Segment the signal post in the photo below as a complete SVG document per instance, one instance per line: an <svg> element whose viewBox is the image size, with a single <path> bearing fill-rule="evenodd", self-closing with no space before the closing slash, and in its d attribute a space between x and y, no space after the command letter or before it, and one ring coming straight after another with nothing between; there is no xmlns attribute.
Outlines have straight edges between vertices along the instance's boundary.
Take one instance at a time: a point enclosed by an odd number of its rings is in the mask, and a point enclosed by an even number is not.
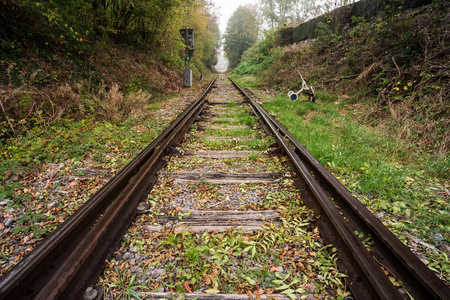
<svg viewBox="0 0 450 300"><path fill-rule="evenodd" d="M184 39L184 43L186 47L185 50L185 61L184 82L184 87L191 87L192 85L192 71L190 68L190 61L192 56L194 52L194 29L188 29L184 28L186 29L180 29L180 33L181 35Z"/></svg>

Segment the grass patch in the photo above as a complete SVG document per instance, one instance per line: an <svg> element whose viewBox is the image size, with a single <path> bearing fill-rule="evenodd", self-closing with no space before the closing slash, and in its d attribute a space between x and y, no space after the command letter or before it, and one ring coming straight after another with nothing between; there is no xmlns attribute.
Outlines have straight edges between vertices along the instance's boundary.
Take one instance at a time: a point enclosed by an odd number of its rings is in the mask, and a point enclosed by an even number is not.
<svg viewBox="0 0 450 300"><path fill-rule="evenodd" d="M449 167L448 157L438 157L424 152L410 144L369 128L356 122L352 115L333 103L314 104L289 101L280 96L264 105L319 161L333 172L337 178L347 186L374 214L378 214L389 228L406 241L405 231L430 243L436 243L436 235L444 243L450 243L450 207L444 195L444 189L448 189ZM446 267L442 256L437 269L448 282L450 278L450 268Z"/></svg>
<svg viewBox="0 0 450 300"><path fill-rule="evenodd" d="M227 103L226 106L227 107L231 108L232 107L236 107L237 105L237 103L235 102L229 102L231 103Z"/></svg>
<svg viewBox="0 0 450 300"><path fill-rule="evenodd" d="M320 92L315 94L321 102L317 103L288 101L282 94L266 104L266 108L273 113L300 142L307 147L316 158L333 172L338 179L342 182L405 243L412 245L416 243L411 241L417 238L434 245L439 249L442 244L450 244L450 208L447 195L449 171L449 156L433 154L405 141L357 122L354 114L358 112L358 107L348 107L348 101L339 99L337 95ZM445 281L450 282L450 265L444 253L422 247L421 252L425 253L431 269L438 273Z"/></svg>
<svg viewBox="0 0 450 300"><path fill-rule="evenodd" d="M183 157L171 157L168 162L166 168L167 171L172 172L186 170L197 170L201 169L206 170L220 170L228 172L282 172L286 169L282 163L285 161L285 157L272 157L258 153L252 152L251 154L245 157L231 158L215 159L203 158L195 156Z"/></svg>
<svg viewBox="0 0 450 300"><path fill-rule="evenodd" d="M259 81L257 77L252 75L245 75L235 78L233 76L233 79L239 86L244 87L251 87L257 85L258 85Z"/></svg>
<svg viewBox="0 0 450 300"><path fill-rule="evenodd" d="M34 243L51 232L80 206L123 166L129 162L159 134L170 121L151 117L142 112L145 116L129 118L119 124L91 119L85 119L76 122L67 120L57 122L45 129L32 129L28 134L9 139L0 145L0 201L4 203L0 207L0 214L9 214L13 220L11 227L3 231L1 246L10 245L2 250L0 275L7 271L14 265L5 263L12 257L19 259L32 249L32 245L20 255L17 247L21 247L24 238L30 239ZM85 178L79 177L85 175L83 168L99 171L96 176ZM175 117L175 112L168 117Z"/></svg>

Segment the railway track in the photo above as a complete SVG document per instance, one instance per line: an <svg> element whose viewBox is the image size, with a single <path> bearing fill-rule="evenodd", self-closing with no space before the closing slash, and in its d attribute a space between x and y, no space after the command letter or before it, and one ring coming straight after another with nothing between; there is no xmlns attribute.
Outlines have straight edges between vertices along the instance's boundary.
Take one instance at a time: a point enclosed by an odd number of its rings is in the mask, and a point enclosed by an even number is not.
<svg viewBox="0 0 450 300"><path fill-rule="evenodd" d="M449 299L450 289L413 254L266 111L233 82L219 80L211 82L200 98L189 106L168 128L74 214L28 255L0 279L0 299L80 299L89 285L104 286L97 298L103 293L105 299L121 296L108 292L108 280L112 277L135 287L129 293L140 293L150 299L169 298L181 292L189 299L304 298L334 298L349 292L356 299Z"/></svg>

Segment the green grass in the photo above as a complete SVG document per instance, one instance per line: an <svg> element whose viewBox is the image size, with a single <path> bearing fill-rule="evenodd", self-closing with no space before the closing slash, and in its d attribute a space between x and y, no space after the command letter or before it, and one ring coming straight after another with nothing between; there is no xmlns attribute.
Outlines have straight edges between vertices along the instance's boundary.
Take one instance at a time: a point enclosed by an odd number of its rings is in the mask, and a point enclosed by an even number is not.
<svg viewBox="0 0 450 300"><path fill-rule="evenodd" d="M226 106L226 107L230 108L233 107L237 107L237 103L235 102L229 102L231 103L227 103Z"/></svg>
<svg viewBox="0 0 450 300"><path fill-rule="evenodd" d="M45 173L49 163L65 163L72 168L65 171L66 175L82 175L74 169L82 167L82 162L89 161L91 166L115 172L130 161L134 156L148 145L159 133L165 125L163 121L147 118L138 119L130 118L120 125L88 119L76 122L64 121L47 128L47 130L39 132L37 128L29 134L8 140L0 146L0 201L7 199L11 200L0 211L5 211L10 209L27 211L18 221L14 229L14 234L29 234L33 237L40 237L54 229L54 224L40 225L36 220L45 218L38 206L43 204L47 205L53 201L43 194L39 195L30 192L18 192L31 181L35 181L40 173ZM64 199L69 214L80 204L74 199ZM44 216L53 219L55 216L49 214ZM43 200L36 201L36 197L42 197Z"/></svg>
<svg viewBox="0 0 450 300"><path fill-rule="evenodd" d="M383 208L392 213L401 213L394 204L398 202L403 203L405 207L401 211L405 219L411 221L411 230L425 237L431 233L450 233L449 222L449 207L444 205L436 196L436 191L443 189L439 181L449 177L448 159L443 158L438 160L433 156L416 150L409 145L386 135L381 132L375 132L355 122L350 116L342 114L339 106L329 103L316 104L286 101L282 96L265 105L304 146L323 164L335 172L348 187L356 193L365 195L369 199L377 199L378 204L371 203L373 209ZM437 206L443 208L437 211L432 208Z"/></svg>
<svg viewBox="0 0 450 300"><path fill-rule="evenodd" d="M369 127L359 124L346 107L335 104L333 97L321 103L292 102L287 100L283 95L264 105L294 136L302 144L324 165L375 214L405 243L409 238L406 232L438 247L442 243L450 243L450 205L444 195L449 183L449 157L434 155L412 145ZM450 282L450 262L443 253L424 248L421 252L426 253L431 268L440 274L445 281Z"/></svg>

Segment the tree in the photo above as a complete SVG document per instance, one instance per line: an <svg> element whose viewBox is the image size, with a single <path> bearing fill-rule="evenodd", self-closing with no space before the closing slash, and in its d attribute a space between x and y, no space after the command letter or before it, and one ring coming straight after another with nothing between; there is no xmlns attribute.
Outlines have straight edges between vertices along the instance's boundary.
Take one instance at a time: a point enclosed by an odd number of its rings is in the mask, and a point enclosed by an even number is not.
<svg viewBox="0 0 450 300"><path fill-rule="evenodd" d="M214 12L213 6L210 2L202 0L198 0L198 5L194 6L189 6L183 16L183 19L179 28L193 28L195 31L195 50L192 63L196 66L197 70L203 74L205 67L212 71L218 59L218 46L220 37L220 33L216 15ZM180 54L184 57L184 46L183 50Z"/></svg>
<svg viewBox="0 0 450 300"><path fill-rule="evenodd" d="M315 7L315 0L259 0L259 8L261 12L261 16L262 22L266 27L273 28L288 23L300 23L305 21L309 18L313 16L313 12Z"/></svg>
<svg viewBox="0 0 450 300"><path fill-rule="evenodd" d="M316 15L321 15L332 11L337 8L355 3L357 1L355 0L322 0L316 7Z"/></svg>
<svg viewBox="0 0 450 300"><path fill-rule="evenodd" d="M224 50L231 68L237 66L240 61L242 54L256 42L258 35L258 25L256 15L256 10L249 6L239 6L229 19L228 22L225 34Z"/></svg>

